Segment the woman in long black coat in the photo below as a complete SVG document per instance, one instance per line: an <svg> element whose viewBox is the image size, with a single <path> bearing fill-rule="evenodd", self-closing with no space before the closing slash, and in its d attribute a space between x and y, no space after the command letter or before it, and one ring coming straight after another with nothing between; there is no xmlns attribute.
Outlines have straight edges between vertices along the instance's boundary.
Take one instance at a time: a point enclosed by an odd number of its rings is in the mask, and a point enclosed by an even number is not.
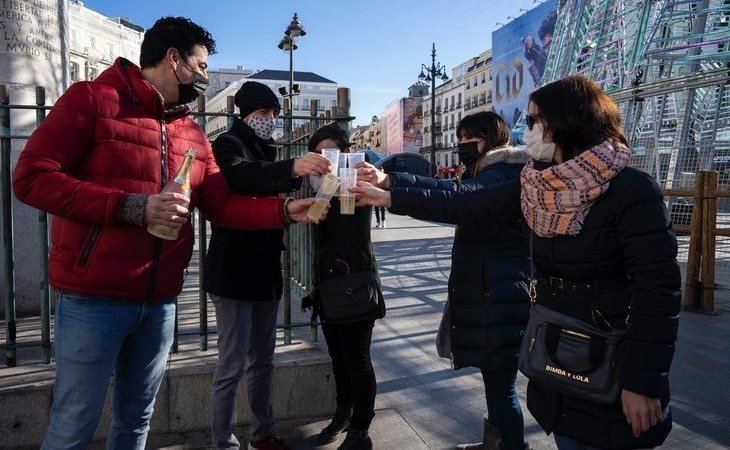
<svg viewBox="0 0 730 450"><path fill-rule="evenodd" d="M547 307L600 326L626 330L625 356L620 371L621 396L614 404L606 405L556 392L545 385L530 380L527 397L528 409L547 433L554 433L560 450L602 448L618 449L651 448L661 444L671 430L668 376L677 337L681 277L676 259L677 244L658 184L647 174L626 166L631 155L620 128L618 107L594 82L577 75L545 85L531 94L525 139L531 160L523 170L520 180L468 193L448 193L444 196L428 197L418 190L397 189L389 193L363 183L354 190L363 195L359 202L387 206L395 213L459 224L496 224L514 217L523 217L531 230L537 279L537 302Z"/></svg>
<svg viewBox="0 0 730 450"><path fill-rule="evenodd" d="M458 225L455 230L448 289L448 302L450 353L455 369L475 367L480 369L484 384L488 416L484 424L483 442L475 444L461 444L457 448L480 450L524 450L523 416L516 388L517 360L521 339L529 314L529 300L527 289L529 266L528 251L520 217L505 221L496 227L473 225ZM362 171L361 179L372 179L382 187L391 189L424 188L420 193L425 196L439 197L450 191L468 192L518 179L521 171L528 158L525 150L509 146L510 132L508 125L498 114L491 112L480 112L465 116L456 128L459 139L459 159L467 167L460 183L403 173L384 174L371 166Z"/></svg>

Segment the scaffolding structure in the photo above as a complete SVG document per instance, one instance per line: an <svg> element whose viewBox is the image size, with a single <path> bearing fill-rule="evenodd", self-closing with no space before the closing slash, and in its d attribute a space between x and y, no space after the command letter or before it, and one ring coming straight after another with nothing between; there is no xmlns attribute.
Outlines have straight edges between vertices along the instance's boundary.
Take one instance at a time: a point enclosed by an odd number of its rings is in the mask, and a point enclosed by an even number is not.
<svg viewBox="0 0 730 450"><path fill-rule="evenodd" d="M703 0L697 1L675 0L561 0L552 51L544 77L544 83L573 74L582 74L596 81L618 102L621 109L624 129L633 151L632 165L652 174L664 188L684 188L693 185L693 174L698 170L717 170L720 174L720 184L728 187L730 177L730 0Z"/></svg>

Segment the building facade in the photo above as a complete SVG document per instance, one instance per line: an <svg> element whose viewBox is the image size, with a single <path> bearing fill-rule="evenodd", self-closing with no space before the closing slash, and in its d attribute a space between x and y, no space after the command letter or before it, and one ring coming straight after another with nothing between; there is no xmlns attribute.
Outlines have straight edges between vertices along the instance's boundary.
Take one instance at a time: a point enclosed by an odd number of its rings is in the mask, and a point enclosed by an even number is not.
<svg viewBox="0 0 730 450"><path fill-rule="evenodd" d="M492 110L492 50L490 49L482 53L469 64L465 77L464 110L466 114Z"/></svg>
<svg viewBox="0 0 730 450"><path fill-rule="evenodd" d="M69 39L68 71L69 77L69 83L82 80L90 81L95 79L102 71L111 66L117 57L124 57L139 66L140 49L144 34L144 28L131 23L129 19L107 17L84 6L82 1L68 1L67 8Z"/></svg>
<svg viewBox="0 0 730 450"><path fill-rule="evenodd" d="M322 114L337 106L337 83L333 81L311 72L294 72L294 84L299 86L299 95L294 95L293 103L293 116L310 116L311 103L317 101L317 112ZM284 88L288 90L289 78L289 72L282 70L272 70L266 69L254 73L246 77L232 82L226 81L227 85L207 101L206 112L225 113L227 106L227 98L234 95L243 83L250 81L256 81L266 85L274 91L283 105L283 99L280 89ZM214 139L220 134L228 129L226 117L207 117L205 130L210 140ZM283 138L283 119L277 119L277 127L272 138L277 139ZM294 120L294 128L306 122L306 119Z"/></svg>
<svg viewBox="0 0 730 450"><path fill-rule="evenodd" d="M418 153L423 144L423 118L422 99L428 92L428 84L418 81L409 87L409 97L400 98L389 105L381 115L383 139L381 150L389 154L408 153Z"/></svg>
<svg viewBox="0 0 730 450"><path fill-rule="evenodd" d="M234 69L230 69L224 68L208 71L209 81L209 86L205 93L207 101L209 100L229 85L253 74L256 71L249 69L244 69L244 65L239 65Z"/></svg>

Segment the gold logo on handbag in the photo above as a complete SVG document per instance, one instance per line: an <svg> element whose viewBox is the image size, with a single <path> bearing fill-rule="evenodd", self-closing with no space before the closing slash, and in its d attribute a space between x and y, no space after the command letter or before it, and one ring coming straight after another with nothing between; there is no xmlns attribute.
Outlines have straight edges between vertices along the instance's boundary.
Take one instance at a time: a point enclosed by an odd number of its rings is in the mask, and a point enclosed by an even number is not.
<svg viewBox="0 0 730 450"><path fill-rule="evenodd" d="M549 372L579 381L585 383L590 383L589 377L577 374L571 373L561 368L554 367L546 364L545 371Z"/></svg>

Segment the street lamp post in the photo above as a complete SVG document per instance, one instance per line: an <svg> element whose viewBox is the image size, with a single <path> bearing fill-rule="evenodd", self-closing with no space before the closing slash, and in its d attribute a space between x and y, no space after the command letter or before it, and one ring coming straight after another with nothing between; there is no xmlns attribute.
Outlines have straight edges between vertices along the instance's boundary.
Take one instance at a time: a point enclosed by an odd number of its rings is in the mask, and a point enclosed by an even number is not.
<svg viewBox="0 0 730 450"><path fill-rule="evenodd" d="M293 126L293 109L294 85L293 53L297 48L295 41L299 37L306 35L306 33L299 21L297 14L295 13L292 20L286 29L284 36L278 45L278 48L289 52L289 78L288 93L281 93L284 99L285 141L283 159L287 160L291 158L292 154ZM285 345L291 344L291 271L290 249L292 243L288 229L285 228L283 238L285 245L282 255L282 275L284 282L283 296L284 308L284 341Z"/></svg>
<svg viewBox="0 0 730 450"><path fill-rule="evenodd" d="M427 82L431 82L431 148L430 159L431 169L434 175L436 170L435 151L436 140L435 121L435 98L436 78L440 77L443 82L447 81L448 77L446 73L446 67L436 62L436 54L435 43L433 43L431 56L432 56L431 66L429 67L423 64L421 71L418 77L419 79Z"/></svg>

